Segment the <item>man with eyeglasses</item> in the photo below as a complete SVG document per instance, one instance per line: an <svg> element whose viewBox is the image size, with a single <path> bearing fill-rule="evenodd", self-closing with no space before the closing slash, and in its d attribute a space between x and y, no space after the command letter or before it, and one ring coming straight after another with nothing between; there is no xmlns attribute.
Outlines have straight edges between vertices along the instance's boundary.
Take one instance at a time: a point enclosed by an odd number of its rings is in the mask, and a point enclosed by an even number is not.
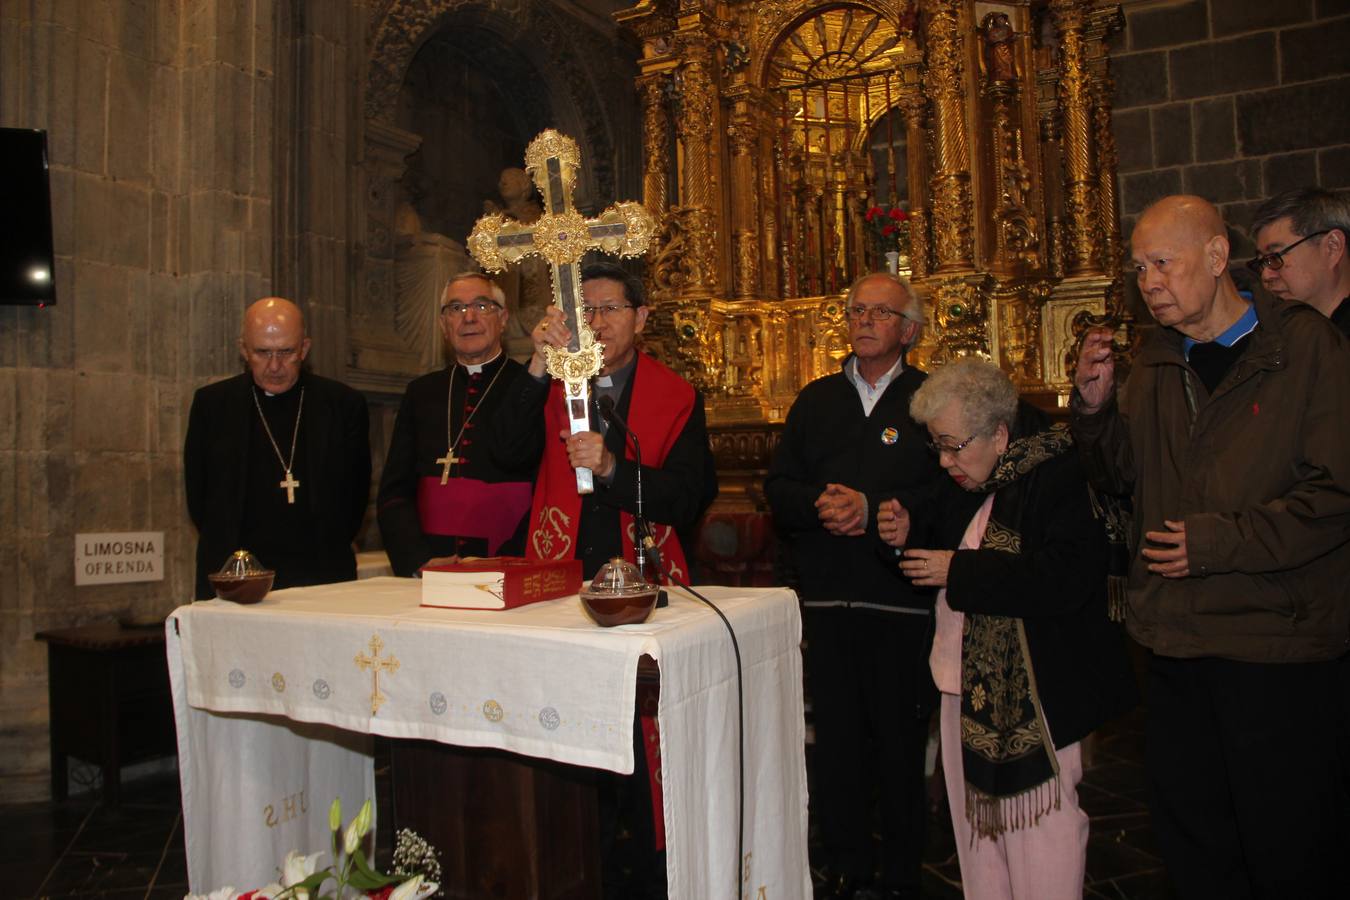
<svg viewBox="0 0 1350 900"><path fill-rule="evenodd" d="M1268 291L1283 300L1294 300L1308 304L1330 319L1343 334L1350 338L1350 248L1350 197L1315 187L1293 190L1273 197L1257 209L1250 229L1260 255L1246 264L1259 275Z"/></svg>
<svg viewBox="0 0 1350 900"><path fill-rule="evenodd" d="M1156 202L1140 216L1131 238L1132 262L1144 302L1158 324L1133 360L1128 384L1117 391L1111 331L1094 328L1083 340L1075 372L1071 426L1089 477L1102 492L1134 498L1126 619L1130 635L1149 649L1145 765L1151 785L1153 824L1179 897L1332 897L1344 893L1341 781L1337 733L1343 700L1337 672L1350 645L1350 354L1328 321L1307 305L1241 297L1229 273L1227 228L1216 208L1198 196L1172 196Z"/></svg>
<svg viewBox="0 0 1350 900"><path fill-rule="evenodd" d="M536 348L527 366L528 376L517 380L511 400L494 421L491 450L499 466L536 465L538 472L526 535L526 555L533 558L577 558L583 561L583 575L588 580L612 557L634 560L633 527L639 469L646 517L652 525L663 573L687 582L691 577L684 549L698 520L716 497L717 482L707 437L703 399L690 383L640 349L637 343L649 317L640 280L619 266L597 262L583 267L580 278L584 312L597 341L604 344L602 368L591 384L591 431L571 435L559 382L552 382L546 372L545 347L565 348L571 336L561 310L552 305L531 334ZM653 794L658 792L648 756L656 739L654 710L643 710L643 726L634 725L635 770L632 776L599 776L604 897L665 897L664 854L653 816ZM604 397L636 436L642 455L640 467L621 427L607 423L598 408ZM574 471L579 466L593 470L594 492L579 496ZM624 845L617 842L619 820L626 821L631 837Z"/></svg>
<svg viewBox="0 0 1350 900"><path fill-rule="evenodd" d="M446 367L413 380L407 387L394 424L376 503L378 525L395 575L414 576L422 566L451 563L464 556L519 555L523 548L522 524L529 503L533 470L530 466L508 469L496 465L488 453L486 433L524 367L503 352L502 334L509 318L502 289L479 272L463 272L452 277L442 293L438 322L450 359Z"/></svg>
<svg viewBox="0 0 1350 900"><path fill-rule="evenodd" d="M787 537L804 607L805 659L815 736L811 801L824 855L812 862L820 896L857 900L919 896L926 799L923 779L929 715L937 697L928 673L926 648L933 600L930 590L914 588L880 552L876 511L895 497L908 509L923 509L942 472L927 445L928 433L909 416L909 400L926 375L904 364L905 353L919 340L924 322L923 304L905 279L881 273L865 276L851 287L845 300L852 350L839 372L817 379L802 390L789 412L765 487L777 529ZM881 839L879 859L873 849L875 795L879 795Z"/></svg>
<svg viewBox="0 0 1350 900"><path fill-rule="evenodd" d="M584 577L589 578L608 560L619 555L632 559L631 516L635 510L637 465L620 429L609 427L597 409L605 396L636 434L643 454L641 472L646 517L654 524L664 571L686 581L690 571L683 547L694 525L716 495L716 483L708 444L703 399L687 381L639 349L637 343L649 319L640 281L621 267L604 262L584 266L581 281L585 315L597 341L605 345L602 366L591 387L591 431L568 435L560 385L547 376L544 346L565 347L570 336L561 310L552 305L531 334L536 348L526 367L530 377L517 380L511 404L494 423L492 453L499 465L518 467L534 462L539 470L526 538L526 555L549 558L567 554L583 560ZM591 468L597 486L591 495L577 495L574 471L578 467Z"/></svg>
<svg viewBox="0 0 1350 900"><path fill-rule="evenodd" d="M371 474L368 413L365 399L348 385L307 372L304 364L311 347L300 308L286 299L271 297L256 301L245 312L238 347L245 372L197 390L191 407L184 451L185 494L190 514L198 532L195 596L202 600L214 596L206 575L218 571L236 549L247 549L275 574L273 589L351 580L357 576L353 542L361 526L369 494Z"/></svg>

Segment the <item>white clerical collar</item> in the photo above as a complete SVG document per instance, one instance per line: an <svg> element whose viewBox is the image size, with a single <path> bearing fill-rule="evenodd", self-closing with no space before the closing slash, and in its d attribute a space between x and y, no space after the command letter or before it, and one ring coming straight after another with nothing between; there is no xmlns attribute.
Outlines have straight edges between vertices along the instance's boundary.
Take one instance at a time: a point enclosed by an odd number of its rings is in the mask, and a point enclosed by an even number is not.
<svg viewBox="0 0 1350 900"><path fill-rule="evenodd" d="M463 364L470 375L478 374L482 372L485 367L491 365L501 356L502 352L499 348L499 352L492 359L480 364Z"/></svg>

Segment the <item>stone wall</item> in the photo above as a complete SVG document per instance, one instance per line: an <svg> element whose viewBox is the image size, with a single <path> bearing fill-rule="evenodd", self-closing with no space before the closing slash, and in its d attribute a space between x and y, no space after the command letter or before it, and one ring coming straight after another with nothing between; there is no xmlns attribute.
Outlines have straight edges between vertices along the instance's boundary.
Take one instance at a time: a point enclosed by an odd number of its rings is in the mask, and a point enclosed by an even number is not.
<svg viewBox="0 0 1350 900"><path fill-rule="evenodd" d="M43 629L116 619L159 619L191 593L193 534L182 497L181 450L187 407L196 386L237 370L234 341L244 304L269 292L272 263L272 2L224 0L69 0L49 3L6 0L0 7L0 126L46 128L49 137L58 302L51 308L0 307L0 727L0 801L46 797L48 772L45 646L32 638ZM164 531L166 580L142 584L74 586L74 535L85 531Z"/></svg>
<svg viewBox="0 0 1350 900"><path fill-rule="evenodd" d="M1142 209L1158 197L1182 191L1202 195L1219 204L1230 224L1242 231L1263 198L1290 188L1314 184L1332 188L1350 188L1350 1L1341 0L1185 0L1178 2L1139 2L1126 6L1126 29L1114 39L1112 67L1116 82L1114 127L1119 153L1119 193L1125 235ZM1232 252L1238 260L1255 254L1244 231Z"/></svg>

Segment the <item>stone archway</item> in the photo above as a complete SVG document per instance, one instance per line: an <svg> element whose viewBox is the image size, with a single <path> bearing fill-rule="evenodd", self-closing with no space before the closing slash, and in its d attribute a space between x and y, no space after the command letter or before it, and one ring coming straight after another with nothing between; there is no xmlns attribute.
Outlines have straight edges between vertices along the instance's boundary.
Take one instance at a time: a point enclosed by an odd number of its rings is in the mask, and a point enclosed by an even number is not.
<svg viewBox="0 0 1350 900"><path fill-rule="evenodd" d="M368 387L388 390L423 370L416 353L396 328L394 265L398 209L408 196L403 186L410 157L422 143L424 136L411 129L402 100L410 71L421 53L464 52L481 66L498 68L508 90L512 82L535 76L541 85L517 115L516 130L552 126L577 138L587 163L575 194L579 207L600 207L614 199L624 123L615 121L613 90L603 82L606 57L615 58L614 37L600 34L544 4L512 0L392 0L372 23L364 98L365 142L363 161L365 242L361 288L352 313L350 374ZM435 217L462 229L466 215L462 199L459 213ZM519 153L495 163L495 169L520 164ZM496 171L475 203L490 195ZM461 242L464 234L447 236Z"/></svg>

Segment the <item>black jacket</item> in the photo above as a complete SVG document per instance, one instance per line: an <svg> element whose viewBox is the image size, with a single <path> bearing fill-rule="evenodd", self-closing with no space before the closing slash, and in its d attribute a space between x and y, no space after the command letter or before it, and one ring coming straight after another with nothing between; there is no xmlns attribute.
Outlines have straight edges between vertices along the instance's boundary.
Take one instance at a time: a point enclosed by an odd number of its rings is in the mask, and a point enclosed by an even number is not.
<svg viewBox="0 0 1350 900"><path fill-rule="evenodd" d="M862 606L929 611L933 602L932 591L913 588L879 552L875 513L882 500L898 497L906 508L918 515L925 508L937 483L947 478L926 446L928 432L909 417L909 400L927 375L917 369L905 368L879 398L870 416L865 416L857 390L844 372L822 377L807 385L799 394L788 415L764 488L777 527L789 543L800 582L800 593L806 606ZM856 537L835 536L822 527L814 503L829 483L839 483L865 494L868 504L867 534ZM894 440L889 442L888 428L894 429Z"/></svg>
<svg viewBox="0 0 1350 900"><path fill-rule="evenodd" d="M947 601L951 608L962 612L1020 617L1025 625L1034 678L1056 748L1078 741L1111 718L1131 708L1139 699L1120 625L1109 621L1106 602L1107 544L1103 523L1095 516L1084 470L1077 453L1071 450L1041 464L1018 480L1022 487L1019 523L1003 522L1021 534L1023 550L1016 554L990 549L957 551L948 573ZM963 490L946 477L933 507L932 546L957 548L970 520L987 495ZM1045 426L1042 414L1024 406L1013 429L1014 438Z"/></svg>
<svg viewBox="0 0 1350 900"><path fill-rule="evenodd" d="M342 383L306 372L300 378L305 390L301 429L304 453L294 468L303 486L296 499L309 505L308 513L317 524L317 534L304 536L306 547L316 548L286 571L278 567L276 585L311 584L355 579L356 565L352 544L362 523L370 492L371 472L368 411L364 397ZM191 408L184 452L185 492L190 515L199 533L195 588L198 599L214 596L206 575L217 571L234 550L248 547L248 536L241 534L246 491L249 436L257 413L251 397L253 382L249 372L198 389ZM274 481L275 471L258 476Z"/></svg>

